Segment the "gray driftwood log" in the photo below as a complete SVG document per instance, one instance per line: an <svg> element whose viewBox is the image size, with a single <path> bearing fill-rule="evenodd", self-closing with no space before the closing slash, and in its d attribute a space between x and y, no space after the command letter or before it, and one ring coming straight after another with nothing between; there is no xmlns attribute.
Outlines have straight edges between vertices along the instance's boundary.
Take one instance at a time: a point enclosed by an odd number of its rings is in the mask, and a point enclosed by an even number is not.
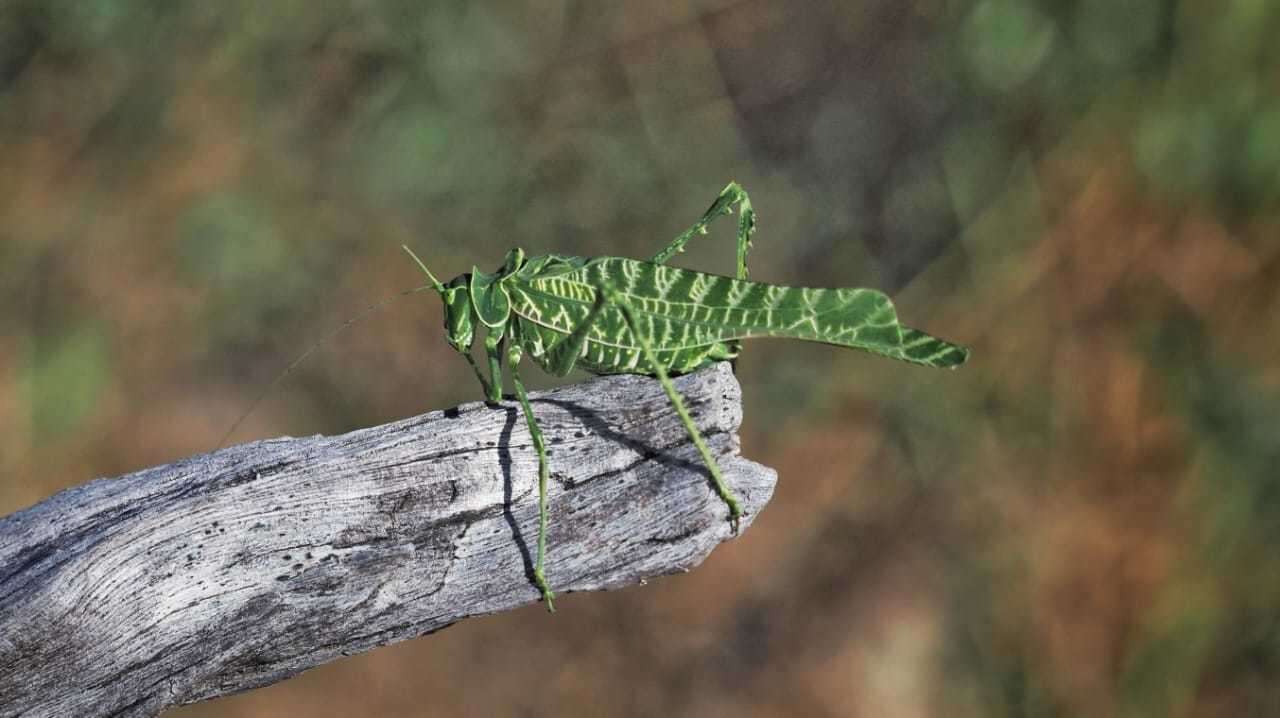
<svg viewBox="0 0 1280 718"><path fill-rule="evenodd" d="M138 716L275 682L327 661L434 631L468 616L502 611L538 600L529 578L536 539L536 458L517 402L473 403L335 437L283 438L237 446L116 478L93 481L0 520L0 716ZM533 395L533 404L552 451L549 579L559 592L618 588L695 566L731 534L726 513L657 380L619 375ZM726 363L676 380L730 482L745 502L744 529L772 494L775 473L739 457L740 389Z"/></svg>

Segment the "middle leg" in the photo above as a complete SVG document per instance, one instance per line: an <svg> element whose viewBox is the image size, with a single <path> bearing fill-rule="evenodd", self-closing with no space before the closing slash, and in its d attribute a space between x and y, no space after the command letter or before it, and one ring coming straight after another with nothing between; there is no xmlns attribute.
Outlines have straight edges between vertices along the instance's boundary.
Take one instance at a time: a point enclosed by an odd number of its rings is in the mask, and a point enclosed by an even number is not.
<svg viewBox="0 0 1280 718"><path fill-rule="evenodd" d="M516 341L512 341L507 348L507 366L510 377L527 422L528 430L538 458L539 466L538 498L539 518L536 558L533 573L534 583L540 591L549 612L554 612L554 594L550 588L545 575L545 565L548 519L548 503L549 465L543 436L528 399L527 393L518 372L518 365L522 357L522 350Z"/></svg>

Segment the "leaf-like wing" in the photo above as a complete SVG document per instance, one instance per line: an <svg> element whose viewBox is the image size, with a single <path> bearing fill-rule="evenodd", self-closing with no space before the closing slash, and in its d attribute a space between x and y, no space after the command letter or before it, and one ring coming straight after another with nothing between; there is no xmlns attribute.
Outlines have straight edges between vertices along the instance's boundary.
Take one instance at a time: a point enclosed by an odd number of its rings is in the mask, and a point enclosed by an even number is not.
<svg viewBox="0 0 1280 718"><path fill-rule="evenodd" d="M759 337L785 337L856 348L905 361L937 367L955 367L967 359L966 349L900 324L890 298L877 290L844 288L828 289L787 287L737 279L629 259L612 257L590 260L569 273L560 268L549 276L535 276L512 287L514 310L531 321L567 334L584 319L595 296L595 287L611 280L635 311L657 349L690 349L727 341ZM617 311L608 308L595 324L588 339L601 344L632 349L639 347Z"/></svg>

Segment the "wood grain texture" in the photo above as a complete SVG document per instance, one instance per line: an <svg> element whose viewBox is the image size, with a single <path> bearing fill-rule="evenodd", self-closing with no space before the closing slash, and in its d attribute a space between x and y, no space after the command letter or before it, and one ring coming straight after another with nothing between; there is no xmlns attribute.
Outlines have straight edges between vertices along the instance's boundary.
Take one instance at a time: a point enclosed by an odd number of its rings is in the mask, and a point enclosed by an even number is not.
<svg viewBox="0 0 1280 718"><path fill-rule="evenodd" d="M0 520L0 716L147 716L175 706L270 684L331 660L438 630L462 618L509 609L538 600L529 576L536 537L536 457L516 401L490 406L477 402L335 437L282 438L241 445L112 479L95 480ZM725 504L716 497L695 451L656 379L619 375L531 395L551 451L552 480L548 575L557 592L615 588L694 567L730 535ZM727 477L744 502L744 529L770 498L776 473L737 456L741 391L727 363L675 380Z"/></svg>

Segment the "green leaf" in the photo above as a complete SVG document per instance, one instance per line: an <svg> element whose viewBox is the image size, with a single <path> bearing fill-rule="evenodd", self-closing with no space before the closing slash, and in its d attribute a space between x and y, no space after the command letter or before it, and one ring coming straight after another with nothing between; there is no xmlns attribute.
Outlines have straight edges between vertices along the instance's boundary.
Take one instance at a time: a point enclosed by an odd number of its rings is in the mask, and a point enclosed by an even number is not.
<svg viewBox="0 0 1280 718"><path fill-rule="evenodd" d="M1149 181L1166 192L1174 194L1202 192L1211 189L1221 169L1225 156L1223 134L1220 119L1208 108L1184 105L1167 105L1150 109L1143 119L1134 142L1135 163Z"/></svg>

